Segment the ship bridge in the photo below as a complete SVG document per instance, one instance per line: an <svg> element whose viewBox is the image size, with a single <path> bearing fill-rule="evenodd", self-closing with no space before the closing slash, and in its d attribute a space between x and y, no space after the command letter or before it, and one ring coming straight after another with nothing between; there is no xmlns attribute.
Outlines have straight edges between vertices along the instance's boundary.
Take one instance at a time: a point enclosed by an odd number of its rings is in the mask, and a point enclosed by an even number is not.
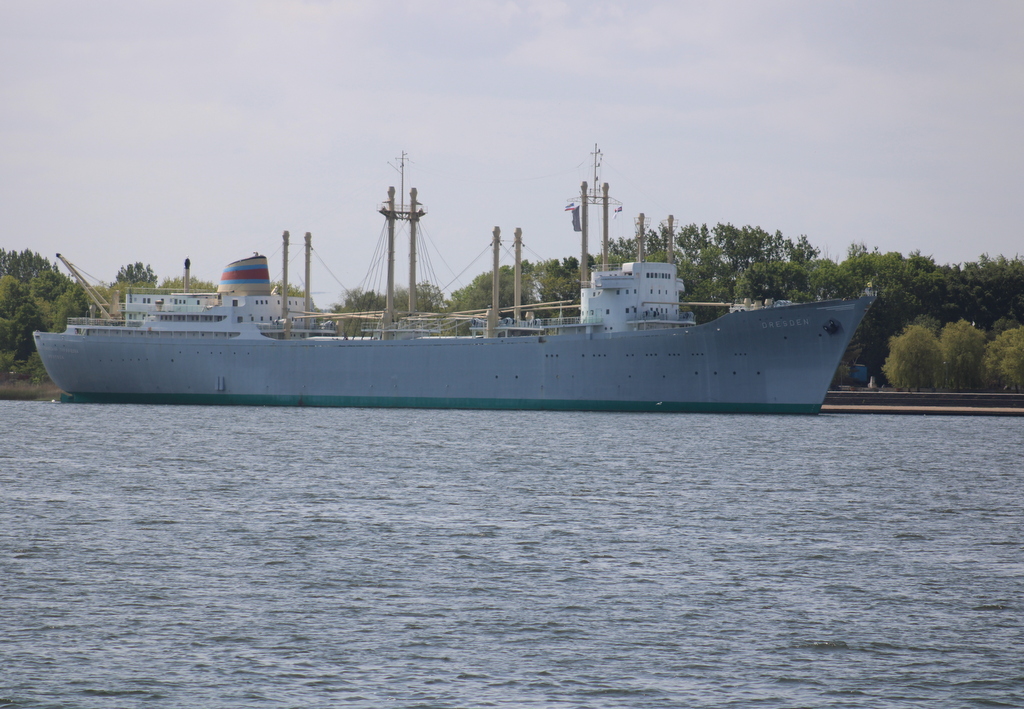
<svg viewBox="0 0 1024 709"><path fill-rule="evenodd" d="M676 265L668 263L633 262L624 264L616 270L594 271L590 285L581 289L581 321L600 322L595 331L626 331L642 329L694 325L693 313L688 310L680 311L679 297L685 290L682 280L677 278Z"/></svg>

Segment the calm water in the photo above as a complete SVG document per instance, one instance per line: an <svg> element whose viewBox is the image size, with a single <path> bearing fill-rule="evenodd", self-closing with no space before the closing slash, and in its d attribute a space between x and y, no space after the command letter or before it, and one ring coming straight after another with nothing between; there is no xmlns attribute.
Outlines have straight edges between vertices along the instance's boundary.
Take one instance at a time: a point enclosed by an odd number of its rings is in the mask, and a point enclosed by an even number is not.
<svg viewBox="0 0 1024 709"><path fill-rule="evenodd" d="M1024 463L1024 419L862 416L810 417L111 406L0 402L0 707L955 707L1024 705Z"/></svg>

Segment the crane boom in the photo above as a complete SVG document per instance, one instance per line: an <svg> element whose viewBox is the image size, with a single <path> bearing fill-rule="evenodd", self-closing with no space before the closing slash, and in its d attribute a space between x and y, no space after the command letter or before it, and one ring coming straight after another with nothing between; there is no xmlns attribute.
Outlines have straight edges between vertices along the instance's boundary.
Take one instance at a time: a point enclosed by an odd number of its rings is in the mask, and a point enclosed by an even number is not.
<svg viewBox="0 0 1024 709"><path fill-rule="evenodd" d="M86 279L76 267L59 253L55 255L68 269L90 298L97 306L105 319L119 319L121 314L119 308L117 292L115 290L112 304L105 299Z"/></svg>

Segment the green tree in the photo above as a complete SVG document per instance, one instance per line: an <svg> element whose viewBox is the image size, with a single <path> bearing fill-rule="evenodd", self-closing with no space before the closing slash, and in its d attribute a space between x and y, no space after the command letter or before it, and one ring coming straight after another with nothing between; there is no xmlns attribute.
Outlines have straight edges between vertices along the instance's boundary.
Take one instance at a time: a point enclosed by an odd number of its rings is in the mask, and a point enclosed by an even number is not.
<svg viewBox="0 0 1024 709"><path fill-rule="evenodd" d="M879 297L869 310L854 336L854 342L863 346L862 361L871 372L885 371L883 365L889 352L890 339L899 333L919 315L935 315L939 312L941 275L931 259L914 254L907 258L897 252L881 253L876 250L868 253L862 244L853 244L841 268L849 274L850 281L862 288L871 283Z"/></svg>
<svg viewBox="0 0 1024 709"><path fill-rule="evenodd" d="M685 289L685 300L695 302L711 302L732 303L735 299L736 273L725 259L723 249L715 243L712 233L705 224L698 228L694 223L681 228L677 234L676 241L679 251L677 262L677 275L683 280ZM698 322L707 322L721 315L722 311L718 308L697 307L693 309Z"/></svg>
<svg viewBox="0 0 1024 709"><path fill-rule="evenodd" d="M910 324L913 325L919 325L925 327L938 337L940 336L942 328L942 324L939 319L931 315L919 315L912 320Z"/></svg>
<svg viewBox="0 0 1024 709"><path fill-rule="evenodd" d="M1024 259L1018 257L1011 260L1001 256L993 258L982 256L977 262L942 267L946 291L942 306L944 319L948 321L965 319L984 329L993 329L996 322L1003 317L1019 321L1024 320Z"/></svg>
<svg viewBox="0 0 1024 709"><path fill-rule="evenodd" d="M787 257L790 262L804 264L810 264L820 257L820 250L811 245L806 235L801 235L795 243L786 238L785 248L787 253Z"/></svg>
<svg viewBox="0 0 1024 709"><path fill-rule="evenodd" d="M786 240L779 230L772 234L759 227L746 226L738 228L728 223L719 223L712 230L712 236L715 244L721 249L722 255L734 273L738 274L757 262L774 261L783 261L787 255Z"/></svg>
<svg viewBox="0 0 1024 709"><path fill-rule="evenodd" d="M986 371L989 377L1000 384L1011 385L1019 389L1024 383L1024 327L1019 327L1002 332L995 340L987 344L984 361Z"/></svg>
<svg viewBox="0 0 1024 709"><path fill-rule="evenodd" d="M57 272L56 266L47 259L38 254L27 249L21 252L0 250L0 278L9 275L24 283L27 283L45 271Z"/></svg>
<svg viewBox="0 0 1024 709"><path fill-rule="evenodd" d="M568 301L579 303L581 286L579 260L574 257L566 257L560 260L556 259L545 260L538 263L534 273L538 299L531 302L545 302Z"/></svg>
<svg viewBox="0 0 1024 709"><path fill-rule="evenodd" d="M44 270L29 281L31 295L37 299L50 302L54 301L70 288L81 288L68 277L56 271Z"/></svg>
<svg viewBox="0 0 1024 709"><path fill-rule="evenodd" d="M425 281L417 284L416 290L417 298L417 312L442 313L448 310L448 302L440 288L432 283ZM400 309L408 308L408 288L400 288L396 294L396 303Z"/></svg>
<svg viewBox="0 0 1024 709"><path fill-rule="evenodd" d="M386 295L375 291L357 288L346 291L344 300L331 306L331 311L337 313L361 313L383 311L386 305ZM363 335L364 328L376 326L379 321L360 318L338 320L338 334L350 337L357 337Z"/></svg>
<svg viewBox="0 0 1024 709"><path fill-rule="evenodd" d="M216 293L220 283L215 283L211 281L202 280L190 277L189 291L193 293ZM160 283L159 288L172 290L180 292L184 289L184 280L182 275L177 277L165 277Z"/></svg>
<svg viewBox="0 0 1024 709"><path fill-rule="evenodd" d="M0 278L0 362L3 370L27 373L37 382L45 377L45 371L34 347L33 331L63 331L68 317L84 315L88 310L85 294L80 287L36 254L26 251L21 254L4 252L6 267L19 275L8 273Z"/></svg>
<svg viewBox="0 0 1024 709"><path fill-rule="evenodd" d="M345 292L343 301L330 306L329 312L338 313L353 313L382 312L386 306L386 295L375 291L356 288ZM425 281L417 284L417 304L418 312L444 313L448 310L448 303L439 287L429 282ZM350 337L359 336L364 328L377 321L358 318L339 320L339 333ZM395 308L400 317L408 308L408 287L397 287L395 294Z"/></svg>
<svg viewBox="0 0 1024 709"><path fill-rule="evenodd" d="M767 299L801 302L811 300L809 276L809 272L805 264L785 261L765 261L752 263L737 280L735 290L738 298L751 298L756 301Z"/></svg>
<svg viewBox="0 0 1024 709"><path fill-rule="evenodd" d="M332 306L332 311L337 313L348 312L356 312L379 311L384 309L386 304L386 296L373 290L366 290L359 288L347 290L343 301Z"/></svg>
<svg viewBox="0 0 1024 709"><path fill-rule="evenodd" d="M862 277L845 267L829 259L815 259L808 264L808 290L812 300L823 300L858 297L868 284L862 281Z"/></svg>
<svg viewBox="0 0 1024 709"><path fill-rule="evenodd" d="M155 287L158 278L149 264L143 265L141 261L136 263L123 266L119 269L116 278L116 282L121 284L133 286L144 286Z"/></svg>
<svg viewBox="0 0 1024 709"><path fill-rule="evenodd" d="M54 332L61 332L66 329L68 317L83 317L87 315L89 310L89 301L87 295L77 283L73 284L53 301L49 302L47 316L48 320L47 331Z"/></svg>
<svg viewBox="0 0 1024 709"><path fill-rule="evenodd" d="M1021 323L1014 318L1006 317L999 317L994 323L988 336L990 340L995 339L1000 334L1008 330L1021 327Z"/></svg>
<svg viewBox="0 0 1024 709"><path fill-rule="evenodd" d="M948 323L941 329L940 344L943 360L943 372L946 379L945 386L957 390L977 388L981 386L984 372L984 357L986 346L986 335L963 319L954 323Z"/></svg>
<svg viewBox="0 0 1024 709"><path fill-rule="evenodd" d="M1004 352L1001 367L1001 371L1006 382L1012 385L1018 390L1024 385L1024 329L1019 328L1006 334L1010 341Z"/></svg>
<svg viewBox="0 0 1024 709"><path fill-rule="evenodd" d="M11 275L0 277L0 351L13 352L16 360L25 361L34 350L33 331L46 329L43 315L36 300L32 297L30 287Z"/></svg>
<svg viewBox="0 0 1024 709"><path fill-rule="evenodd" d="M19 373L27 375L32 383L39 384L48 381L49 377L42 362L40 355L37 351L33 351L24 361L18 362L14 365L13 370Z"/></svg>
<svg viewBox="0 0 1024 709"><path fill-rule="evenodd" d="M291 282L288 287L288 295L293 298L297 297L300 298L304 297L304 288L302 285ZM283 281L271 281L270 286L273 294L281 294L283 290Z"/></svg>
<svg viewBox="0 0 1024 709"><path fill-rule="evenodd" d="M747 297L760 301L767 298L803 301L819 297L819 292L826 291L825 297L834 297L833 292L861 291L863 284L855 288L847 284L853 277L826 259L818 261L819 252L803 234L794 241L777 230L773 233L756 226L737 227L728 223L719 223L713 228L691 224L682 227L676 235L678 273L686 285L686 300L698 302L730 302ZM699 322L706 322L722 314L719 309L697 307L694 311Z"/></svg>
<svg viewBox="0 0 1024 709"><path fill-rule="evenodd" d="M62 331L66 328L67 318L85 316L88 311L88 300L86 294L79 285L66 276L55 271L43 270L29 282L29 290L42 316L44 325L41 329L48 331Z"/></svg>
<svg viewBox="0 0 1024 709"><path fill-rule="evenodd" d="M452 293L450 299L452 311L456 312L476 310L488 308L492 305L492 273L488 271L480 274L468 285ZM501 266L499 270L499 309L511 308L514 304L514 269L510 266Z"/></svg>
<svg viewBox="0 0 1024 709"><path fill-rule="evenodd" d="M889 355L881 368L890 383L898 387L917 388L934 386L942 367L942 356L938 338L926 327L919 325L910 325L899 335L892 337L889 342Z"/></svg>

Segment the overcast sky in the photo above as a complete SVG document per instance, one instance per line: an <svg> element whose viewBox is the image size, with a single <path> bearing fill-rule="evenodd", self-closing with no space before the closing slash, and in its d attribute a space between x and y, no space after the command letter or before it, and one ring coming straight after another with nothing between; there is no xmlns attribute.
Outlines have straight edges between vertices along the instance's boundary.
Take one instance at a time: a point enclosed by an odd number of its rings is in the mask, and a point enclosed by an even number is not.
<svg viewBox="0 0 1024 709"><path fill-rule="evenodd" d="M366 286L384 221L377 211L390 185L400 186L396 157L408 152L405 187L416 186L429 214L422 221L428 248L425 278L454 289L488 268L491 230L499 225L509 246L514 228L523 228L527 259L578 255L578 241L563 207L590 174L595 143L603 153L602 179L625 208L611 235L630 236L639 211L656 224L672 213L679 223L755 225L793 237L804 234L829 257L842 260L850 244L931 255L940 263L974 261L982 254L1024 256L1024 1L860 1L428 0L415 1L155 0L0 0L0 248L63 254L99 280L112 281L120 265L142 261L162 276L179 275L186 254L197 277L217 281L224 265L257 251L279 258L281 231L292 231L293 273L301 276L301 234L314 233L313 289L321 306L337 301L342 287ZM396 271L407 278L407 247L401 245Z"/></svg>

